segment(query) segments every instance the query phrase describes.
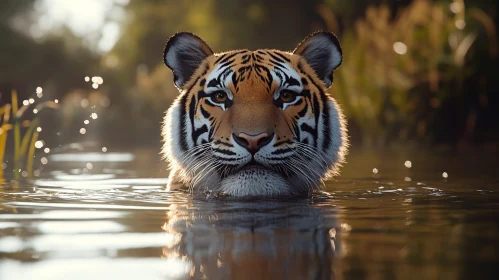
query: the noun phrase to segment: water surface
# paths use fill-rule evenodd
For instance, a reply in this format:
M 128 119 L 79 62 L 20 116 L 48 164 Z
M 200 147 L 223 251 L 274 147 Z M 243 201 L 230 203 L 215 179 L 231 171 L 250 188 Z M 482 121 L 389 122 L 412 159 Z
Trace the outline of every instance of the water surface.
M 10 183 L 0 186 L 0 279 L 497 279 L 499 259 L 499 228 L 498 161 L 495 153 L 485 152 L 460 154 L 436 155 L 428 151 L 415 151 L 411 154 L 354 152 L 349 155 L 341 176 L 326 183 L 324 191 L 306 199 L 240 199 L 205 196 L 196 197 L 184 192 L 164 192 L 168 174 L 156 153 L 59 155 L 51 158 L 39 178 L 17 184 Z

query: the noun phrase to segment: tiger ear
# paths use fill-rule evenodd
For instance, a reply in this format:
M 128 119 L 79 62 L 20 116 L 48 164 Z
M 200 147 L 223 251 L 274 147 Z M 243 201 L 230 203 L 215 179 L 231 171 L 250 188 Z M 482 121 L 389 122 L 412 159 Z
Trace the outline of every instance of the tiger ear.
M 174 77 L 174 83 L 179 89 L 183 87 L 188 80 L 189 80 L 205 58 L 213 54 L 213 52 L 209 46 L 200 38 L 192 33 L 184 32 L 180 32 L 169 38 L 164 50 L 164 63 L 173 71 Z
M 308 36 L 297 46 L 293 53 L 302 56 L 313 69 L 319 78 L 325 82 L 326 88 L 331 86 L 333 79 L 333 72 L 342 62 L 342 52 L 340 44 L 337 38 L 333 33 L 324 31 L 319 31 Z

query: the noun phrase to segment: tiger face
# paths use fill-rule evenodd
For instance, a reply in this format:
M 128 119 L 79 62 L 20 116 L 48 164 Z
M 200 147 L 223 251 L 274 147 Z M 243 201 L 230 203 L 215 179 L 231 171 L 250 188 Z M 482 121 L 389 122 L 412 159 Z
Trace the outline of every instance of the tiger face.
M 164 57 L 165 64 L 173 71 L 175 84 L 181 93 L 167 112 L 163 127 L 164 146 L 162 150 L 172 169 L 168 186 L 170 190 L 186 184 L 196 191 L 219 191 L 235 196 L 269 196 L 309 194 L 320 186 L 321 181 L 336 173 L 339 165 L 343 162 L 347 149 L 346 124 L 342 113 L 335 100 L 325 92 L 333 80 L 333 72 L 342 62 L 342 52 L 338 41 L 332 33 L 318 32 L 309 36 L 292 52 L 273 50 L 238 50 L 215 54 L 205 42 L 191 33 L 179 33 L 170 38 L 165 48 Z

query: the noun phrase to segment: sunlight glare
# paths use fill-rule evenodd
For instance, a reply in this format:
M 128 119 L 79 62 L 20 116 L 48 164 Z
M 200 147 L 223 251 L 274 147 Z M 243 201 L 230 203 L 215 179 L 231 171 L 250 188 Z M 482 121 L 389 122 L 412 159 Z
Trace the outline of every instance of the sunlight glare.
M 115 22 L 109 22 L 109 15 L 113 14 L 112 20 L 120 20 L 123 14 L 114 12 L 116 8 L 115 3 L 119 3 L 122 6 L 128 4 L 129 0 L 115 0 L 111 1 L 91 0 L 44 0 L 35 6 L 37 11 L 40 15 L 38 22 L 39 31 L 43 34 L 49 33 L 61 26 L 65 25 L 78 36 L 85 37 L 92 37 L 92 33 L 96 33 L 100 34 L 100 38 L 96 46 L 99 51 L 106 52 L 111 49 L 119 38 L 120 26 Z

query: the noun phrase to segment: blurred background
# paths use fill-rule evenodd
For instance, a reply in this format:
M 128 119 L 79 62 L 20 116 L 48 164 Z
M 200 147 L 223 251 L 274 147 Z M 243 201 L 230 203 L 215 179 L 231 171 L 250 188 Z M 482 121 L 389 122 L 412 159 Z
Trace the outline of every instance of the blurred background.
M 168 38 L 177 31 L 190 31 L 199 35 L 217 52 L 238 48 L 271 48 L 291 50 L 308 34 L 317 30 L 331 30 L 341 39 L 344 56 L 344 63 L 335 73 L 335 82 L 329 92 L 341 105 L 348 117 L 352 146 L 370 149 L 401 147 L 442 147 L 458 149 L 481 146 L 495 146 L 499 139 L 499 95 L 498 30 L 499 6 L 495 0 L 363 0 L 352 1 L 330 0 L 240 0 L 1 0 L 0 8 L 0 107 L 11 103 L 11 91 L 16 88 L 20 104 L 29 106 L 19 121 L 39 118 L 41 129 L 38 136 L 50 149 L 74 142 L 95 143 L 115 149 L 150 148 L 159 150 L 161 121 L 164 113 L 179 92 L 174 88 L 171 73 L 162 63 L 162 50 Z M 55 101 L 59 108 L 42 110 L 35 105 Z

